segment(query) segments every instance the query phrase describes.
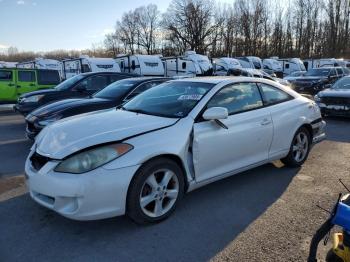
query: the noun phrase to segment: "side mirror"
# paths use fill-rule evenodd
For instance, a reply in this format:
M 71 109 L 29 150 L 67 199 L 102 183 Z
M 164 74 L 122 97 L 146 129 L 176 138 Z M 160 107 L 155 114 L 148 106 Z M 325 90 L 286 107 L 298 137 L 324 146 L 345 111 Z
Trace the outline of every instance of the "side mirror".
M 227 108 L 221 107 L 213 107 L 206 109 L 204 113 L 203 114 L 203 119 L 208 120 L 216 120 L 227 119 L 228 117 L 228 112 Z

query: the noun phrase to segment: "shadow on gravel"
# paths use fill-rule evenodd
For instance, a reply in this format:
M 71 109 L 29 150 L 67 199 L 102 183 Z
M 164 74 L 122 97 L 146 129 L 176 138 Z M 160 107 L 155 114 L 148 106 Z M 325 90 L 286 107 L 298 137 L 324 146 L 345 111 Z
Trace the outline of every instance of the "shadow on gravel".
M 121 217 L 98 221 L 82 222 L 69 220 L 53 212 L 39 206 L 31 200 L 28 194 L 0 203 L 0 254 L 4 261 L 73 261 L 207 261 L 223 249 L 262 214 L 281 196 L 297 173 L 299 169 L 277 168 L 272 163 L 212 184 L 186 195 L 172 216 L 167 220 L 159 224 L 147 226 L 138 226 L 125 217 Z
M 323 119 L 325 120 L 327 124 L 326 128 L 327 140 L 339 142 L 345 142 L 350 143 L 350 118 L 338 117 L 327 117 Z

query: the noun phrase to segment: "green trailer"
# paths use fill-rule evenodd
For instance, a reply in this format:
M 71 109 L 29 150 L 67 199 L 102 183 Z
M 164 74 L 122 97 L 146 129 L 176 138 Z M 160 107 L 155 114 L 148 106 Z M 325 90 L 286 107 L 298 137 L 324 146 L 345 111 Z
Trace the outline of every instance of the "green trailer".
M 26 93 L 38 90 L 52 88 L 56 86 L 61 81 L 60 76 L 58 70 L 34 69 L 10 68 L 0 68 L 0 103 L 9 103 L 16 102 L 19 96 Z

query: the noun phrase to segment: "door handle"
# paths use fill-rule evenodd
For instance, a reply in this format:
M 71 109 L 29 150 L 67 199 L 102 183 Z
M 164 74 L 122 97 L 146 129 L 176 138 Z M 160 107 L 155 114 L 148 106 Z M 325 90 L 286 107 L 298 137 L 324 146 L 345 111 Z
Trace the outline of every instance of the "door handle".
M 35 84 L 33 83 L 31 83 L 30 86 L 35 86 Z
M 9 83 L 8 86 L 13 87 L 11 86 L 15 86 L 15 84 L 11 83 Z
M 15 87 L 19 88 L 22 86 L 18 85 Z
M 271 120 L 266 118 L 267 119 L 263 119 L 261 123 L 261 125 L 269 125 L 271 122 Z

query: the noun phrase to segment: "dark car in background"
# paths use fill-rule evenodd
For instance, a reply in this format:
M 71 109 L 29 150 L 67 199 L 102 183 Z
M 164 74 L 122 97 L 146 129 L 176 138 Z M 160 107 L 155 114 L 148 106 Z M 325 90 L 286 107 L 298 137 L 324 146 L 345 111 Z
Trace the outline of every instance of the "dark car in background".
M 27 128 L 26 129 L 26 136 L 31 139 L 32 139 L 46 126 L 60 119 L 84 113 L 116 107 L 154 86 L 158 85 L 170 79 L 169 78 L 153 77 L 137 77 L 117 81 L 109 85 L 89 98 L 85 98 L 67 99 L 48 104 L 33 111 L 26 117 Z
M 332 85 L 331 88 L 323 90 L 317 94 L 314 98 L 320 109 L 323 116 L 327 115 L 342 116 L 346 116 L 350 117 L 350 76 L 345 76 Z
M 300 93 L 304 93 L 314 95 L 320 91 L 331 86 L 337 80 L 345 75 L 344 70 L 340 67 L 322 67 L 318 68 L 314 68 L 307 71 L 304 76 L 298 77 L 293 80 L 289 80 L 291 83 L 294 90 Z
M 135 75 L 124 73 L 102 72 L 96 72 L 94 73 L 86 73 L 80 74 L 66 80 L 59 84 L 53 89 L 41 90 L 28 93 L 23 95 L 19 97 L 17 104 L 14 106 L 14 110 L 19 112 L 23 115 L 26 115 L 35 109 L 51 102 L 52 102 L 68 98 L 79 98 L 88 97 L 102 89 L 111 83 L 126 78 L 134 77 Z

